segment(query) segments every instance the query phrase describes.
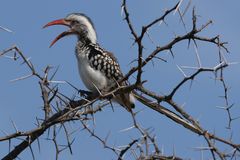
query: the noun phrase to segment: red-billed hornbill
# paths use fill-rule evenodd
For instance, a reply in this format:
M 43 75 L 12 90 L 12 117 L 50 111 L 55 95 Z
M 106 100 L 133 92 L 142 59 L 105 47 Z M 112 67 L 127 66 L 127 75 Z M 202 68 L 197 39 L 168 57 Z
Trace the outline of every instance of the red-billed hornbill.
M 123 75 L 120 69 L 120 67 L 116 59 L 113 54 L 101 48 L 97 42 L 97 37 L 95 29 L 93 24 L 89 17 L 84 14 L 80 13 L 73 13 L 62 19 L 57 20 L 50 22 L 44 26 L 44 28 L 49 26 L 56 25 L 64 25 L 70 28 L 66 31 L 57 36 L 51 43 L 50 48 L 56 42 L 60 39 L 66 36 L 71 35 L 76 35 L 78 39 L 75 52 L 78 63 L 78 67 L 80 76 L 83 82 L 87 88 L 91 91 L 95 93 L 103 91 L 109 91 L 112 86 L 116 87 L 120 85 L 120 86 L 124 86 L 128 84 L 125 82 L 120 83 L 122 84 L 117 84 L 117 81 L 123 78 Z M 125 93 L 123 94 L 119 94 L 114 97 L 114 100 L 124 107 L 129 111 L 134 107 L 134 98 L 132 93 Z

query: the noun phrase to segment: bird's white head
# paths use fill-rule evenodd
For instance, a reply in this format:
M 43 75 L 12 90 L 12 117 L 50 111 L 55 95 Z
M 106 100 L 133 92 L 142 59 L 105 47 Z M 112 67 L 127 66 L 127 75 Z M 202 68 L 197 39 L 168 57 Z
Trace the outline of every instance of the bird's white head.
M 74 13 L 70 14 L 66 17 L 62 19 L 60 19 L 50 22 L 43 27 L 44 28 L 54 25 L 64 25 L 70 28 L 70 29 L 58 35 L 52 42 L 50 46 L 50 47 L 55 44 L 58 40 L 68 35 L 77 35 L 78 39 L 84 43 L 92 43 L 96 44 L 97 42 L 97 37 L 95 29 L 91 19 L 84 14 L 80 13 Z

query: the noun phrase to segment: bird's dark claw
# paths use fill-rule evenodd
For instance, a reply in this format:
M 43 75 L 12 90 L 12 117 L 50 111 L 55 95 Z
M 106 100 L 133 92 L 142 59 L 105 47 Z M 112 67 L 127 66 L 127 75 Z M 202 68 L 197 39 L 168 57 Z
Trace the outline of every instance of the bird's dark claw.
M 82 89 L 78 90 L 78 95 L 79 93 L 81 97 L 84 97 L 91 96 L 93 93 L 89 91 L 81 90 Z

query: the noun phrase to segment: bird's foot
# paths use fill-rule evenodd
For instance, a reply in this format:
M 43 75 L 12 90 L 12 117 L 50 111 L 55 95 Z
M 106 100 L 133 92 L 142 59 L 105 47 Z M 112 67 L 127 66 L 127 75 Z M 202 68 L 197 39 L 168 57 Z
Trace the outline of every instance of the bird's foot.
M 87 97 L 92 95 L 93 93 L 89 91 L 81 90 L 82 89 L 78 90 L 78 95 L 79 93 L 81 97 Z

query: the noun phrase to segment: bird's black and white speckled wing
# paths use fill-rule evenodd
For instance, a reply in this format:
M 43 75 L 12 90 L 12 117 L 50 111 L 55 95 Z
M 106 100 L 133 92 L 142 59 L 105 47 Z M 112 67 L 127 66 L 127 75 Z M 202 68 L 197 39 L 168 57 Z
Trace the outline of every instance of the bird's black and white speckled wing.
M 117 81 L 124 77 L 122 73 L 119 65 L 117 60 L 112 53 L 107 51 L 103 49 L 97 44 L 92 44 L 88 46 L 90 50 L 88 56 L 89 62 L 91 66 L 92 67 L 97 70 L 101 71 L 108 79 L 113 79 Z

